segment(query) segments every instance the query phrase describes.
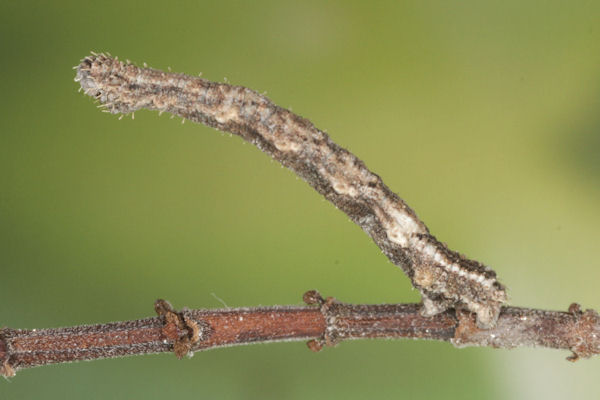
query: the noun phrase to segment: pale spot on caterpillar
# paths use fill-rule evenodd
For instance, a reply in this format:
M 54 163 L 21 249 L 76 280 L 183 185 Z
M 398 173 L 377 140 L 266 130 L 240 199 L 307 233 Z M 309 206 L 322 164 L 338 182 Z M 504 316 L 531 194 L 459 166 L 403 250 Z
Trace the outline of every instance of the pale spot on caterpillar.
M 353 186 L 346 183 L 345 182 L 336 180 L 332 180 L 332 187 L 335 191 L 337 193 L 341 195 L 347 195 L 351 197 L 356 197 L 358 193 L 356 189 Z
M 232 121 L 237 121 L 238 119 L 238 114 L 237 110 L 233 107 L 232 107 L 216 114 L 215 119 L 218 123 L 225 124 Z
M 296 152 L 301 151 L 302 147 L 299 143 L 290 141 L 284 139 L 282 140 L 274 140 L 273 142 L 277 150 L 284 152 Z
M 424 288 L 430 289 L 432 285 L 436 282 L 436 274 L 434 274 L 432 269 L 425 266 L 416 266 L 413 279 L 415 283 Z

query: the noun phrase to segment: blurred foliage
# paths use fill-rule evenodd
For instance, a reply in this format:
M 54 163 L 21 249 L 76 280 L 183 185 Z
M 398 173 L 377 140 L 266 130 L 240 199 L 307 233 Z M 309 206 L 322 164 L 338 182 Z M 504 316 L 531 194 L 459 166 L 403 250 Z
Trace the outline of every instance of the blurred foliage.
M 38 328 L 138 318 L 151 315 L 154 298 L 169 298 L 176 307 L 221 307 L 213 293 L 231 306 L 298 303 L 304 290 L 316 288 L 343 301 L 368 303 L 419 301 L 402 272 L 391 265 L 362 231 L 304 184 L 251 146 L 207 128 L 140 111 L 134 121 L 100 113 L 89 98 L 79 95 L 71 67 L 92 50 L 179 71 L 265 90 L 274 101 L 306 117 L 360 157 L 414 208 L 440 240 L 494 267 L 517 305 L 565 309 L 572 300 L 599 310 L 598 227 L 600 223 L 600 126 L 598 115 L 600 92 L 600 3 L 551 1 L 459 2 L 277 1 L 101 1 L 4 1 L 0 3 L 0 103 L 0 325 L 18 328 Z M 562 360 L 567 354 L 542 350 L 453 349 L 449 344 L 406 341 L 349 342 L 314 355 L 301 342 L 217 350 L 183 361 L 164 355 L 56 366 L 23 371 L 9 383 L 0 381 L 0 399 L 51 398 L 121 399 L 181 397 L 266 399 L 321 398 L 593 398 L 600 394 L 596 380 L 600 359 L 571 364 Z

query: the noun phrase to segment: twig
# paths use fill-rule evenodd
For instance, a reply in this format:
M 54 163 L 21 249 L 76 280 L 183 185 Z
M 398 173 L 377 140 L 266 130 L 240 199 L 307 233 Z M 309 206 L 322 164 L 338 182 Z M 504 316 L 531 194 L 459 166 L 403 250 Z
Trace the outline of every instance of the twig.
M 431 235 L 425 225 L 398 195 L 394 193 L 354 155 L 336 144 L 309 121 L 272 103 L 269 99 L 245 87 L 213 82 L 196 77 L 139 67 L 104 55 L 94 54 L 83 59 L 77 70 L 76 79 L 85 93 L 99 100 L 108 112 L 127 114 L 143 108 L 169 113 L 241 136 L 296 173 L 327 199 L 346 214 L 368 234 L 394 264 L 401 267 L 422 295 L 424 315 L 434 315 L 452 307 L 463 307 L 476 314 L 479 327 L 492 327 L 496 320 L 502 303 L 506 301 L 505 289 L 497 280 L 493 270 L 450 249 Z
M 463 311 L 455 312 L 450 310 L 432 317 L 424 317 L 419 313 L 420 304 L 356 305 L 340 303 L 331 298 L 324 299 L 315 291 L 309 291 L 303 296 L 309 307 L 285 306 L 207 310 L 183 310 L 177 313 L 165 300 L 157 300 L 155 307 L 158 317 L 131 321 L 53 329 L 28 330 L 0 329 L 0 374 L 6 377 L 14 376 L 17 370 L 38 366 L 60 363 L 154 353 L 173 352 L 180 358 L 193 352 L 221 347 L 258 343 L 308 340 L 308 347 L 315 352 L 325 346 L 332 346 L 344 340 L 375 338 L 406 338 L 448 341 L 458 347 L 485 346 L 497 348 L 540 347 L 571 350 L 574 354 L 567 359 L 574 361 L 581 357 L 587 358 L 600 353 L 600 317 L 593 309 L 582 312 L 577 304 L 570 305 L 569 312 L 547 311 L 503 306 L 496 327 L 484 330 L 477 327 L 472 314 Z

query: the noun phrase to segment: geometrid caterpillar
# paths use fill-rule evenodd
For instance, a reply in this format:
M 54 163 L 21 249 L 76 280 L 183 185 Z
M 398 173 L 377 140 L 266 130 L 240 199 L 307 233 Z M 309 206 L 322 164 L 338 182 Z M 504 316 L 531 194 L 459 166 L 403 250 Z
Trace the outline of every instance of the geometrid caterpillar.
M 197 77 L 139 67 L 102 54 L 94 54 L 83 59 L 77 70 L 76 78 L 84 92 L 100 101 L 109 112 L 127 114 L 143 108 L 171 113 L 189 120 L 238 135 L 268 154 L 302 178 L 364 230 L 394 264 L 402 268 L 422 295 L 422 315 L 431 316 L 451 308 L 463 308 L 475 313 L 478 327 L 489 328 L 495 325 L 501 306 L 507 299 L 504 286 L 498 282 L 493 270 L 450 249 L 431 235 L 425 225 L 398 195 L 394 193 L 352 153 L 334 143 L 329 136 L 315 127 L 310 121 L 274 104 L 266 97 L 245 87 L 213 82 Z

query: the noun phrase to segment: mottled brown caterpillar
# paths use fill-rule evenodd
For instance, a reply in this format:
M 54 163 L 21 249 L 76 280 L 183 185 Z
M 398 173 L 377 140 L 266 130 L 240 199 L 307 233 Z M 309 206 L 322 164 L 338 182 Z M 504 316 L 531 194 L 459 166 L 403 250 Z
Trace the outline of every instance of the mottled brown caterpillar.
M 385 185 L 379 176 L 371 172 L 360 159 L 333 142 L 328 135 L 316 128 L 310 121 L 274 104 L 266 97 L 245 87 L 213 82 L 197 77 L 139 67 L 103 54 L 94 54 L 83 59 L 77 70 L 76 78 L 84 92 L 100 101 L 109 112 L 127 114 L 143 108 L 165 112 L 224 131 L 239 135 L 300 176 L 328 200 L 345 213 L 368 234 L 394 264 L 402 268 L 422 295 L 422 315 L 431 316 L 453 307 L 465 308 L 476 314 L 478 325 L 483 328 L 491 327 L 496 323 L 501 305 L 507 300 L 505 288 L 497 281 L 495 271 L 450 249 L 430 234 L 427 227 L 405 203 Z

